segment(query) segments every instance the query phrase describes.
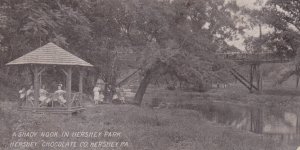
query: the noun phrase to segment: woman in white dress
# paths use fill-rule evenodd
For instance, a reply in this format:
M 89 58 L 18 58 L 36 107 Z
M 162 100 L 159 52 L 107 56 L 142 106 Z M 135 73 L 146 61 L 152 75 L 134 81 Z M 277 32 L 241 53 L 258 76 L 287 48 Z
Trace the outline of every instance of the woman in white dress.
M 60 104 L 63 105 L 67 102 L 64 97 L 64 93 L 65 95 L 66 91 L 62 90 L 62 84 L 59 84 L 58 86 L 58 90 L 54 92 L 56 93 L 54 94 L 57 94 L 57 99 Z
M 100 83 L 97 83 L 93 90 L 94 96 L 94 100 L 95 104 L 98 104 L 99 102 L 103 102 L 103 98 L 104 98 L 101 87 Z
M 46 104 L 47 104 L 51 101 L 50 98 L 47 97 L 48 92 L 45 90 L 45 86 L 43 85 L 39 92 L 40 92 L 40 96 L 39 99 L 41 103 L 40 106 Z
M 94 100 L 95 104 L 98 104 L 99 102 L 102 103 L 104 99 L 103 90 L 104 89 L 103 86 L 104 82 L 102 81 L 104 80 L 98 79 L 96 84 L 93 90 L 94 96 Z
M 98 85 L 97 83 L 93 89 L 94 96 L 94 100 L 95 104 L 98 104 L 100 100 L 100 87 Z

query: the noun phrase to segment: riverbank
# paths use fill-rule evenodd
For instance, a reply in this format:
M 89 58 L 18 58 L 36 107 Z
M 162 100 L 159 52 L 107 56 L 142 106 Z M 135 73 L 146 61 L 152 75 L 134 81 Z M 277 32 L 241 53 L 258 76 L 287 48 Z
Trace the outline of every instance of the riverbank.
M 180 90 L 174 90 L 172 91 L 160 88 L 150 88 L 145 95 L 144 101 L 144 105 L 152 105 L 153 101 L 157 101 L 166 105 L 178 105 L 191 104 L 196 105 L 209 102 L 213 102 L 231 104 L 250 107 L 262 107 L 275 108 L 286 110 L 293 113 L 300 114 L 300 89 L 295 88 L 292 81 L 291 81 L 281 86 L 274 87 L 271 82 L 265 82 L 263 91 L 259 93 L 251 93 L 242 85 L 238 83 L 232 84 L 226 88 L 215 88 L 203 93 L 195 92 L 184 92 Z
M 103 131 L 118 132 L 121 136 L 117 138 L 107 138 L 97 139 L 89 138 L 85 139 L 79 138 L 68 138 L 68 140 L 74 140 L 73 142 L 87 141 L 92 142 L 97 142 L 97 140 L 105 140 L 109 139 L 118 142 L 128 142 L 128 146 L 120 147 L 116 149 L 133 150 L 149 149 L 158 150 L 217 150 L 230 150 L 234 149 L 239 150 L 248 150 L 252 149 L 259 150 L 294 150 L 297 146 L 290 143 L 285 143 L 259 135 L 229 127 L 212 123 L 206 120 L 199 112 L 191 110 L 171 109 L 153 109 L 146 107 L 139 107 L 127 105 L 102 105 L 88 108 L 85 112 L 70 117 L 63 115 L 35 114 L 18 112 L 15 110 L 16 104 L 7 101 L 1 103 L 1 109 L 0 113 L 1 119 L 0 137 L 1 145 L 1 149 L 10 150 L 9 143 L 13 141 L 31 142 L 38 139 L 27 137 L 21 138 L 12 137 L 13 132 L 36 132 L 53 131 L 61 132 L 65 131 L 76 132 L 83 131 L 96 132 Z M 51 147 L 45 147 L 37 146 L 29 149 L 51 149 Z M 62 141 L 66 140 L 66 138 L 58 137 L 54 140 Z M 39 140 L 50 141 L 45 137 L 39 137 Z M 83 149 L 79 147 L 74 147 L 72 149 Z M 88 146 L 86 149 L 95 149 Z M 66 147 L 61 150 L 70 149 Z M 109 150 L 113 148 L 105 148 Z

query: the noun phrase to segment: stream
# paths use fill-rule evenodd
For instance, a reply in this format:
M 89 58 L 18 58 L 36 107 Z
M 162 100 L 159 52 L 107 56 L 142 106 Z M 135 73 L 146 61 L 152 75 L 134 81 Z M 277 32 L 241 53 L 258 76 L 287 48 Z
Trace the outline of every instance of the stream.
M 294 113 L 287 110 L 283 110 L 279 108 L 269 107 L 259 107 L 261 108 L 240 105 L 234 104 L 230 104 L 219 102 L 206 102 L 202 104 L 181 104 L 175 107 L 183 109 L 187 109 L 196 110 L 200 112 L 206 119 L 212 122 L 229 126 L 237 128 L 237 129 L 246 130 L 254 133 L 263 135 L 265 137 L 274 138 L 282 142 L 300 142 L 300 118 Z

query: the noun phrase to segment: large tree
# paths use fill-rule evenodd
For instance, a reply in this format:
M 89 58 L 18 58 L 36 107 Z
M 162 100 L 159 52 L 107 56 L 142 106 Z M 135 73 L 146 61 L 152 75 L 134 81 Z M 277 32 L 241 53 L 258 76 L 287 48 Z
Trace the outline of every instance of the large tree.
M 216 59 L 215 52 L 221 47 L 219 47 L 225 40 L 233 37 L 233 36 L 238 30 L 232 17 L 233 11 L 237 10 L 235 3 L 227 3 L 222 0 L 212 0 L 208 1 L 200 0 L 192 0 L 186 1 L 182 0 L 166 1 L 146 1 L 140 0 L 138 5 L 134 5 L 135 10 L 139 10 L 142 15 L 138 15 L 138 17 L 136 25 L 143 35 L 145 40 L 146 46 L 144 64 L 142 71 L 143 78 L 135 96 L 135 101 L 139 106 L 142 102 L 143 96 L 149 83 L 154 79 L 166 75 L 174 76 L 178 79 L 196 85 L 200 85 L 204 82 L 218 77 L 219 69 L 213 70 L 213 66 L 219 64 L 220 68 L 226 68 L 223 61 Z

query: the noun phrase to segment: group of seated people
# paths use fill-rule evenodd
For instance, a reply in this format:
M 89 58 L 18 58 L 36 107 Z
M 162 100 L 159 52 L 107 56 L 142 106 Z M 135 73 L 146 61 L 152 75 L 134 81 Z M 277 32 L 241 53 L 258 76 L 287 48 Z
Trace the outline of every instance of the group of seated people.
M 119 87 L 117 87 L 115 93 L 113 95 L 113 99 L 112 97 L 113 102 L 115 102 L 120 103 L 118 102 L 122 103 L 125 103 L 125 94 L 123 88 Z
M 65 104 L 67 101 L 64 97 L 64 93 L 65 95 L 66 91 L 62 90 L 62 84 L 59 84 L 57 90 L 52 94 L 48 93 L 48 91 L 46 90 L 44 85 L 40 88 L 39 93 L 39 106 L 49 106 L 50 102 L 58 102 L 61 106 L 65 106 Z M 30 102 L 34 107 L 34 100 L 35 102 L 34 95 L 34 91 L 33 86 L 29 86 L 31 87 L 26 91 L 27 90 L 23 87 L 19 92 L 20 96 L 20 99 L 19 106 L 22 106 L 24 102 Z
M 95 104 L 103 103 L 104 101 L 104 94 L 105 84 L 103 80 L 99 79 L 98 79 L 96 84 L 94 88 L 93 87 L 94 99 Z M 111 100 L 113 101 L 111 102 L 124 103 L 125 103 L 125 97 L 124 92 L 122 88 L 118 87 L 114 90 L 112 90 L 111 86 L 108 86 L 107 91 L 107 92 L 112 94 Z M 110 99 L 109 97 L 108 99 Z

